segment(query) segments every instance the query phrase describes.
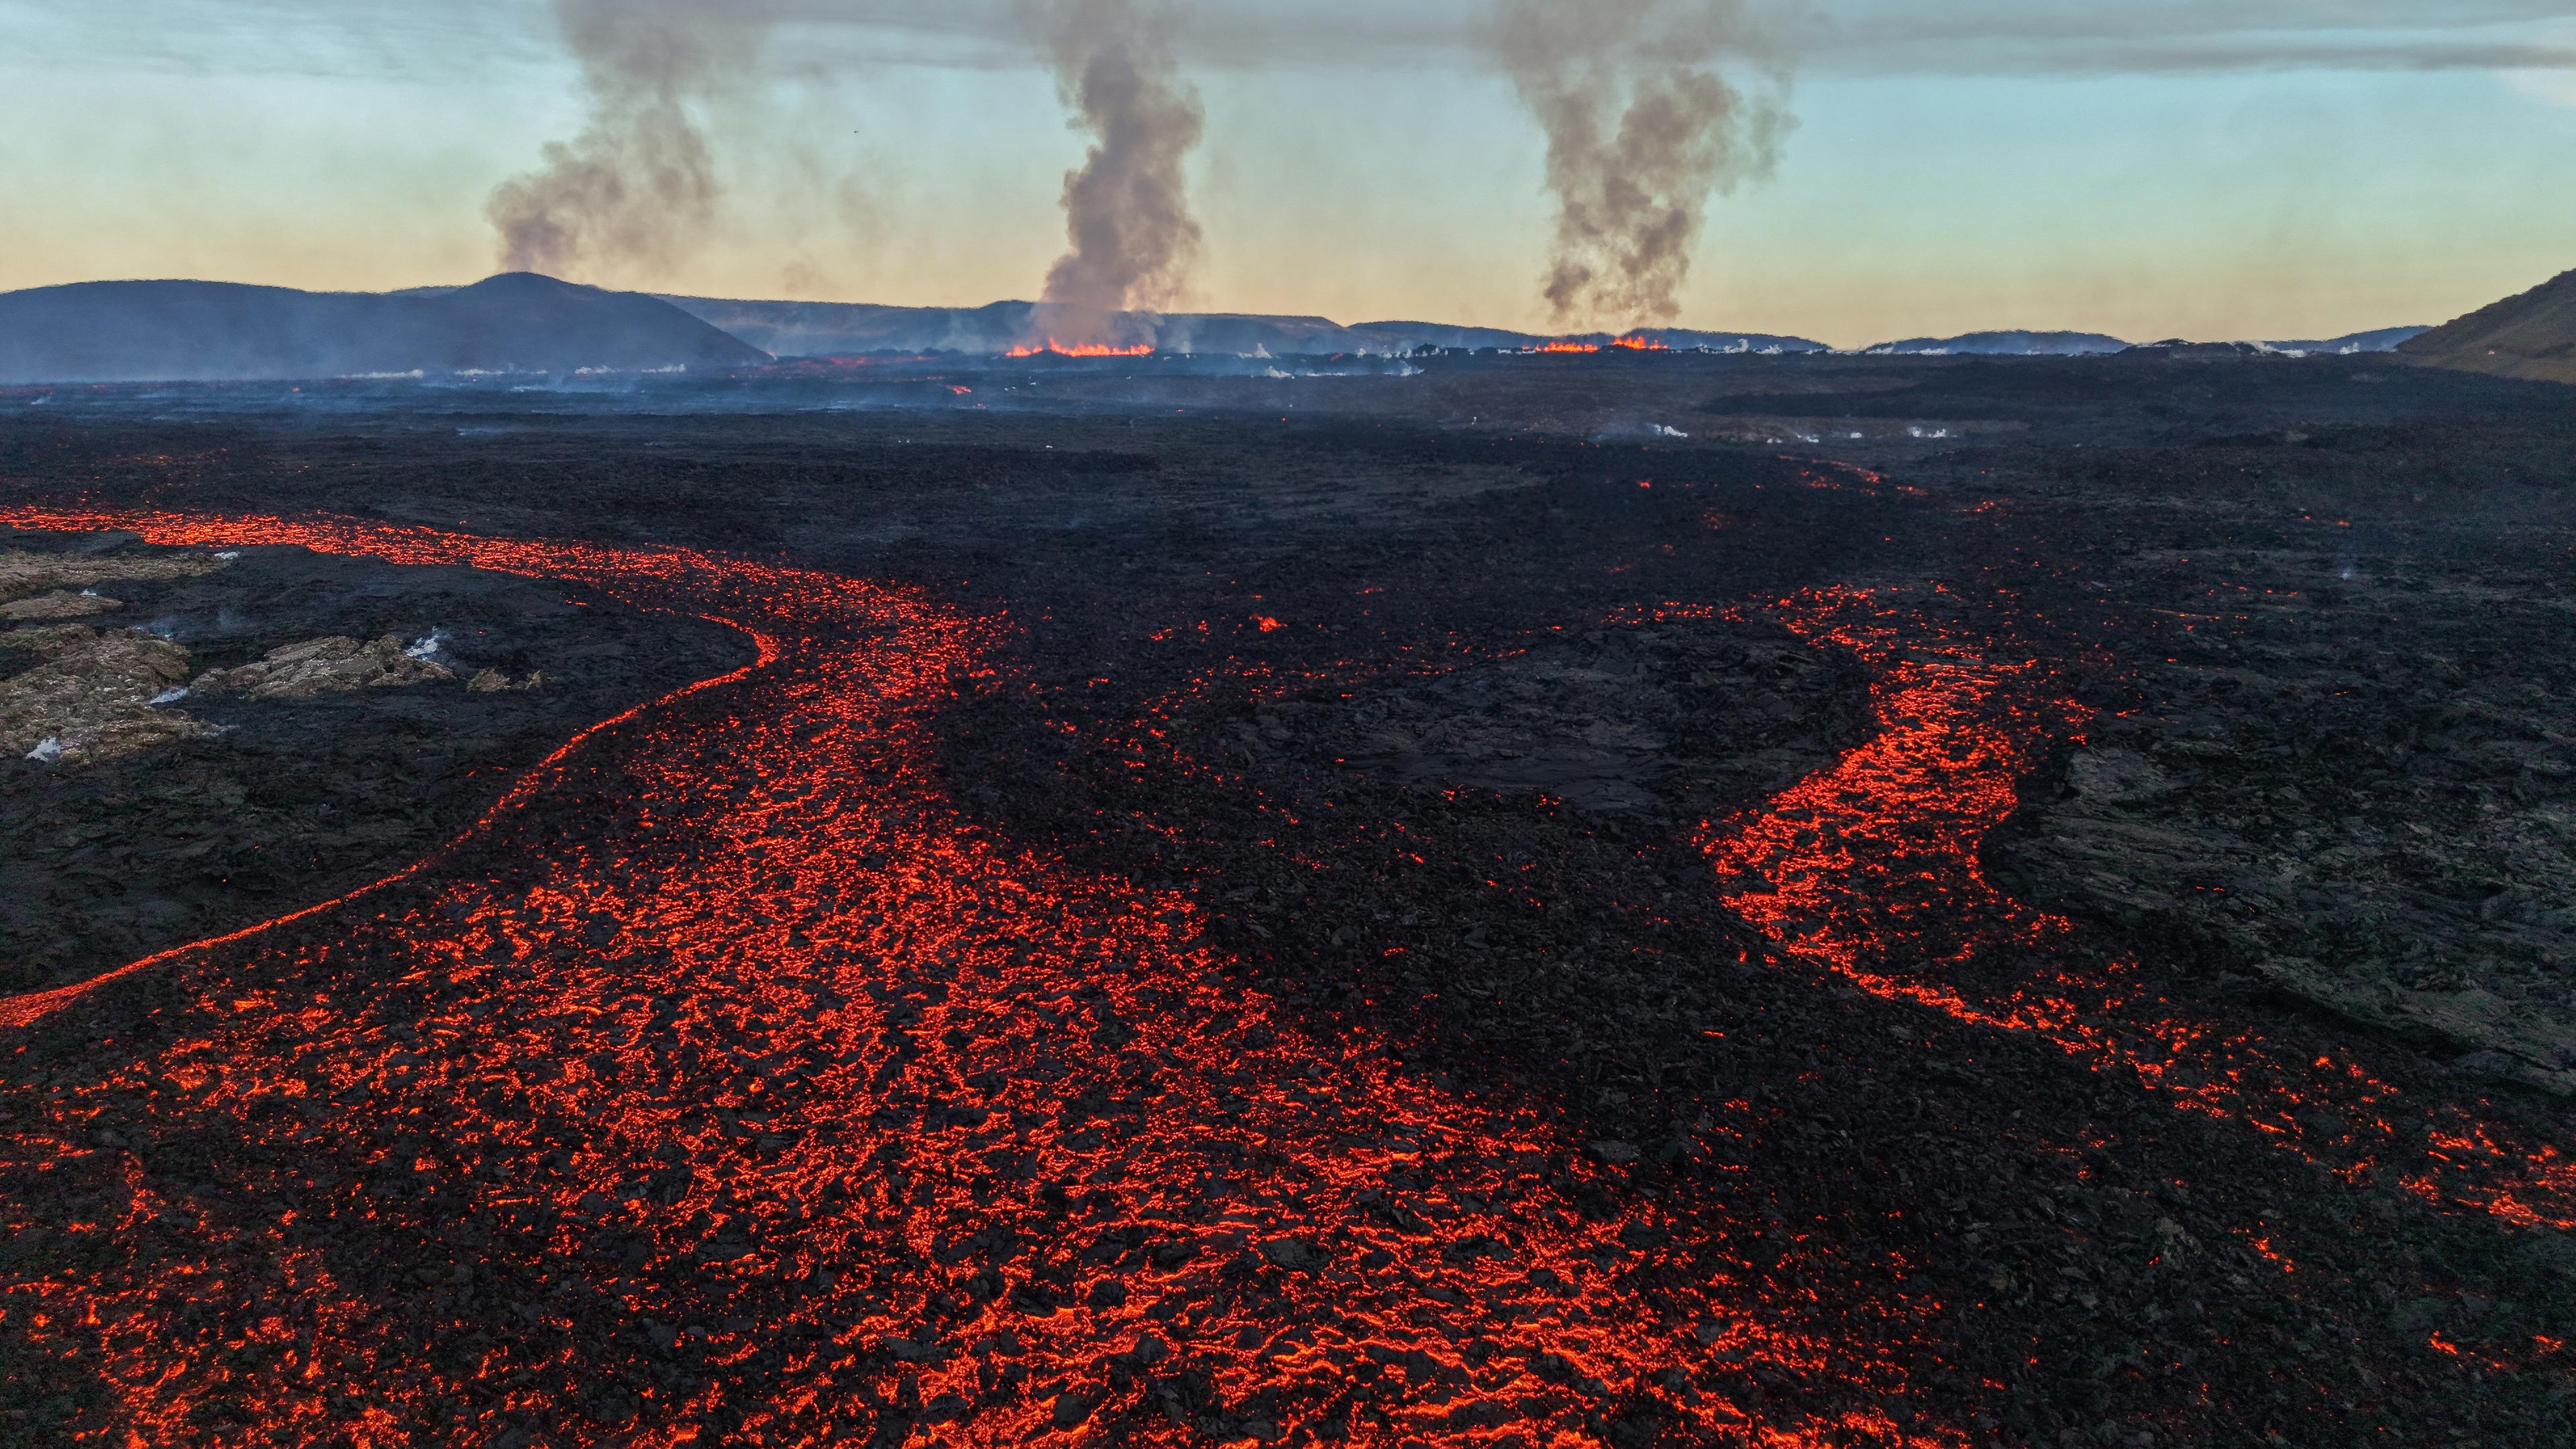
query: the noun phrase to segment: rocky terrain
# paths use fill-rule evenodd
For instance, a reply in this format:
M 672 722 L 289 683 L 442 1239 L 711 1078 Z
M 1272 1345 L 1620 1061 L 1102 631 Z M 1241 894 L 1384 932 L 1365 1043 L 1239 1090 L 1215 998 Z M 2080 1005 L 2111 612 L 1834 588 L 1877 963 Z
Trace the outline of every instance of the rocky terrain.
M 1785 788 L 1825 763 L 1865 731 L 1860 679 L 1782 633 L 1755 625 L 1731 630 L 1603 627 L 1563 630 L 1492 659 L 1413 677 L 1397 676 L 1341 698 L 1275 700 L 1230 727 L 1246 762 L 1286 755 L 1394 784 L 1556 799 L 1585 812 L 1698 818 Z
M 2130 529 L 2078 585 L 2132 631 L 2093 688 L 2104 713 L 2051 771 L 1997 868 L 2033 898 L 2153 941 L 2160 956 L 2422 1042 L 2472 1078 L 2506 1079 L 2563 1096 L 2576 1085 L 2576 862 L 2576 701 L 2561 663 L 2576 604 L 2570 585 L 2563 464 L 2452 452 L 2444 435 L 2393 448 L 2387 437 L 2347 431 L 2287 442 L 2236 439 L 2163 465 L 2164 497 L 2130 515 Z M 2010 467 L 1986 478 L 2031 507 L 2083 508 L 2089 482 L 2128 460 L 2090 460 L 2061 478 Z
M 328 898 L 408 863 L 464 827 L 520 769 L 589 723 L 741 661 L 739 640 L 701 622 L 641 615 L 612 601 L 503 576 L 326 558 L 297 549 L 156 549 L 119 535 L 53 535 L 7 530 L 0 542 L 0 660 L 0 978 L 12 992 L 59 985 L 165 948 Z
M 748 390 L 464 413 L 451 398 L 341 412 L 214 394 L 0 419 L 0 501 L 331 518 L 360 536 L 584 540 L 547 566 L 595 580 L 640 545 L 737 560 L 659 579 L 674 607 L 760 618 L 778 669 L 607 736 L 578 779 L 360 917 L 320 916 L 104 989 L 6 1045 L 6 1291 L 47 1315 L 0 1317 L 0 1433 L 77 1444 L 145 1424 L 176 1444 L 397 1432 L 416 1443 L 877 1442 L 1974 1445 L 2465 1444 L 2556 1449 L 2576 1397 L 2576 1119 L 2563 1092 L 2568 815 L 2563 669 L 2576 413 L 2565 389 L 2355 358 L 1428 359 L 1422 376 L 1262 380 L 1055 366 L 852 381 L 829 414 Z M 250 548 L 221 571 L 151 583 L 31 583 L 100 637 L 189 608 L 188 673 L 254 671 L 182 713 L 229 729 L 74 770 L 12 759 L 7 804 L 64 789 L 43 828 L 123 870 L 151 840 L 309 842 L 256 764 L 225 793 L 145 795 L 156 773 L 326 714 L 359 777 L 449 741 L 478 709 L 560 740 L 587 638 L 674 659 L 670 619 L 620 615 L 584 586 Z M 440 627 L 446 677 L 262 702 L 306 664 L 374 671 Z M 303 855 L 271 888 L 329 893 Z M 742 657 L 712 632 L 697 670 Z

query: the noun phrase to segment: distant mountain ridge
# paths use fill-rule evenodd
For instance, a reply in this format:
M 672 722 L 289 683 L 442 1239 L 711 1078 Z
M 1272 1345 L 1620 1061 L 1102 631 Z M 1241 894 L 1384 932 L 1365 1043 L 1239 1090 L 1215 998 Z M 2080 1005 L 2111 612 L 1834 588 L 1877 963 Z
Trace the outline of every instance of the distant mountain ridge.
M 2397 350 L 2406 359 L 2430 365 L 2524 379 L 2576 383 L 2576 271 L 2569 271 L 2525 293 L 2498 302 L 2414 338 Z
M 2177 338 L 2127 348 L 2127 354 L 2203 360 L 2241 357 L 2246 358 L 2393 353 L 2405 342 L 2428 330 L 2420 327 L 2402 327 L 2348 335 L 2340 338 L 2322 340 L 2197 342 Z
M 1864 349 L 1870 355 L 2062 356 L 2103 355 L 2127 350 L 2132 344 L 2103 334 L 2064 331 L 2050 332 L 2009 330 L 1978 332 L 1945 339 L 1919 338 L 1883 344 Z
M 2427 329 L 2403 327 L 2364 332 L 2327 340 L 2193 343 L 2178 339 L 2141 345 L 2103 334 L 2080 332 L 1987 331 L 1943 339 L 1921 338 L 1882 344 L 1863 350 L 1870 355 L 1937 356 L 2101 356 L 2127 352 L 2172 353 L 2189 348 L 2195 356 L 2351 354 L 2391 351 Z
M 904 307 L 845 303 L 785 302 L 661 295 L 657 298 L 777 356 L 853 355 L 874 352 L 1005 352 L 1064 332 L 1043 304 L 1009 300 L 975 308 Z M 1526 348 L 1561 339 L 1606 344 L 1617 334 L 1603 333 L 1571 338 L 1506 330 L 1408 321 L 1373 322 L 1346 326 L 1321 317 L 1212 313 L 1125 313 L 1108 320 L 1105 337 L 1084 336 L 1079 340 L 1154 346 L 1163 351 L 1235 354 L 1409 353 L 1423 346 L 1457 349 Z M 1717 351 L 1807 353 L 1829 350 L 1819 341 L 1766 334 L 1647 328 L 1638 334 L 1674 348 L 1706 347 Z
M 0 294 L 0 382 L 56 382 L 298 380 L 369 374 L 618 371 L 737 366 L 767 362 L 769 355 L 663 302 L 522 273 L 501 275 L 466 287 L 401 294 L 314 293 L 282 288 L 188 281 L 96 282 Z
M 937 352 L 996 355 L 1058 339 L 1241 357 L 1533 348 L 1552 343 L 1607 347 L 1614 342 L 1742 354 L 1818 354 L 1834 349 L 1798 336 L 1663 328 L 1566 336 L 1415 321 L 1377 321 L 1347 326 L 1319 316 L 1131 313 L 1075 320 L 1043 304 L 1009 300 L 972 308 L 718 299 L 613 292 L 519 272 L 460 287 L 425 287 L 381 294 L 332 293 L 195 281 L 99 282 L 0 294 L 0 383 L 310 379 L 363 375 L 617 372 L 754 367 L 778 358 Z M 2388 350 L 2422 331 L 2405 327 L 2316 342 L 2131 345 L 2103 334 L 2012 330 L 1885 343 L 1865 352 L 1902 355 L 2076 357 L 2118 353 L 2204 358 Z M 2531 365 L 2549 367 L 2544 336 Z M 2498 371 L 2522 355 L 2505 345 Z

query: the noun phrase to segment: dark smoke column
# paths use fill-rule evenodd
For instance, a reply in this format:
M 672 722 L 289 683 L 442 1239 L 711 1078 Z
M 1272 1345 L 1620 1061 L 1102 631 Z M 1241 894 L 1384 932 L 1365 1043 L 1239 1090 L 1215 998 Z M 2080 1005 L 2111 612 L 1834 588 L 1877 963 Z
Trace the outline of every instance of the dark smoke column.
M 500 184 L 487 202 L 504 271 L 532 270 L 562 276 L 610 267 L 656 269 L 676 260 L 703 237 L 715 218 L 718 187 L 710 148 L 688 105 L 734 85 L 749 71 L 771 24 L 762 7 L 709 0 L 553 0 L 556 16 L 581 69 L 589 106 L 588 125 L 574 141 L 547 143 L 540 168 Z
M 1547 180 L 1559 206 L 1554 253 L 1543 291 L 1559 323 L 1606 320 L 1629 324 L 1673 320 L 1711 195 L 1771 169 L 1790 123 L 1777 94 L 1786 84 L 1773 72 L 1773 90 L 1749 95 L 1714 69 L 1721 58 L 1746 56 L 1757 40 L 1742 0 L 1498 0 L 1491 39 L 1504 67 L 1548 136 Z
M 1019 0 L 1021 20 L 1048 60 L 1075 126 L 1093 138 L 1086 164 L 1067 176 L 1063 194 L 1072 251 L 1053 266 L 1044 296 L 1058 317 L 1057 328 L 1093 332 L 1067 341 L 1108 341 L 1115 315 L 1125 310 L 1162 310 L 1178 297 L 1201 242 L 1201 230 L 1190 209 L 1184 163 L 1203 135 L 1204 115 L 1196 88 L 1179 77 L 1171 43 L 1178 12 L 1164 0 Z

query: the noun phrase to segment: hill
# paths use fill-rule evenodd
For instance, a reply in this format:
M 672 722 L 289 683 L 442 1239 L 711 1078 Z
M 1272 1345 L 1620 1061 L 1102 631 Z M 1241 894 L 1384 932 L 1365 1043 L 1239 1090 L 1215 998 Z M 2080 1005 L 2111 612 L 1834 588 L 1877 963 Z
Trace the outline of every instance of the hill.
M 1349 330 L 1364 339 L 1366 349 L 1386 353 L 1411 352 L 1422 345 L 1455 350 L 1510 349 L 1532 345 L 1538 339 L 1528 334 L 1500 329 L 1410 321 L 1385 321 L 1357 324 Z
M 633 371 L 761 363 L 765 353 L 655 298 L 568 284 L 532 274 L 508 274 L 461 288 L 394 294 L 314 293 L 290 289 L 192 281 L 89 282 L 0 294 L 0 382 L 207 381 L 314 378 L 401 373 Z
M 2111 354 L 2126 350 L 2131 344 L 2108 335 L 2079 332 L 2045 332 L 2011 330 L 1978 332 L 1945 339 L 1919 338 L 1883 344 L 1865 350 L 1873 355 L 2061 356 L 2085 356 Z
M 1947 338 L 1918 338 L 1878 345 L 1865 350 L 1871 355 L 1968 356 L 2099 356 L 2134 351 L 2204 356 L 2352 354 L 2390 351 L 2425 329 L 2401 326 L 2322 340 L 2198 343 L 2171 340 L 2137 347 L 2109 335 L 2080 332 L 1988 331 Z
M 2528 292 L 2503 300 L 2419 336 L 2397 349 L 2401 356 L 2416 363 L 2517 378 L 2576 383 L 2576 271 L 2569 271 Z
M 1005 301 L 971 309 L 834 303 L 716 299 L 667 294 L 657 298 L 748 343 L 781 357 L 936 351 L 988 352 L 1005 350 L 1028 337 L 1036 304 Z

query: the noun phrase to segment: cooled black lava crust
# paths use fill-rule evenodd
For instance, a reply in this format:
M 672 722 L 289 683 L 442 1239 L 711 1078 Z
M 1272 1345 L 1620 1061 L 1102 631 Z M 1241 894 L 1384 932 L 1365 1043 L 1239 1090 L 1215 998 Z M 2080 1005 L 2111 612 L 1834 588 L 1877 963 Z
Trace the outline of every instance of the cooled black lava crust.
M 249 548 L 226 569 L 197 579 L 102 586 L 126 607 L 80 621 L 97 629 L 148 628 L 189 648 L 194 671 L 238 666 L 281 646 L 321 637 L 429 639 L 455 680 L 290 700 L 190 699 L 179 705 L 224 733 L 77 768 L 0 759 L 0 989 L 14 993 L 74 982 L 171 946 L 229 931 L 339 895 L 411 862 L 464 829 L 523 769 L 590 724 L 751 658 L 747 640 L 701 620 L 645 614 L 589 592 L 464 568 L 407 567 L 285 548 Z M 152 553 L 138 541 L 0 529 L 0 550 Z M 538 689 L 469 694 L 462 684 L 483 668 L 546 678 Z
M 2267 963 L 2295 955 L 2352 984 L 2458 984 L 2485 967 L 2532 1000 L 2564 999 L 2544 848 L 2383 853 L 2375 942 L 2356 942 L 2333 878 L 2266 894 L 2261 914 L 2210 899 L 2193 840 L 2240 877 L 2353 832 L 2506 813 L 2567 821 L 2562 622 L 2576 549 L 2576 393 L 2344 359 L 2201 363 L 1622 358 L 1439 366 L 1421 380 L 1194 380 L 1100 369 L 982 374 L 954 405 L 892 381 L 881 411 L 767 414 L 739 391 L 457 410 L 369 393 L 338 412 L 209 390 L 191 421 L 149 422 L 112 399 L 85 419 L 0 414 L 0 497 L 226 510 L 326 510 L 501 534 L 678 543 L 910 583 L 1012 625 L 997 672 L 960 683 L 939 746 L 956 794 L 996 833 L 1196 896 L 1243 969 L 1314 1023 L 1379 1029 L 1462 1090 L 1541 1101 L 1572 1138 L 1637 1146 L 1623 1192 L 1760 1204 L 1723 1252 L 1739 1263 L 1902 1260 L 1945 1306 L 1894 1420 L 1961 1425 L 1978 1445 L 2564 1444 L 2575 1388 L 2576 1256 L 2566 1234 L 2433 1209 L 2402 1185 L 2280 1153 L 2242 1126 L 2179 1113 L 2046 1045 L 1871 997 L 1786 961 L 1716 896 L 1686 836 L 1868 737 L 1866 681 L 1851 658 L 1796 642 L 1762 606 L 1807 588 L 1941 584 L 2105 713 L 2061 742 L 1987 862 L 2000 881 L 2079 918 L 2087 957 L 2132 960 L 2155 992 L 2232 1013 L 2293 1047 L 2360 1048 L 2411 1105 L 2461 1103 L 2545 1141 L 2576 1134 L 2569 1103 L 2475 1042 L 2392 1008 L 2374 1015 Z M 723 641 L 634 620 L 620 637 L 665 680 L 731 659 Z M 1749 1124 L 1733 1163 L 1660 1150 L 1709 1117 Z M 1750 1397 L 1839 1405 L 1844 1386 L 1771 1376 Z M 2115 826 L 2185 842 L 2133 860 L 2099 844 Z M 2311 605 L 2260 612 L 2230 602 L 2239 587 L 2307 592 Z M 1875 1290 L 1858 1267 L 1808 1286 L 1861 1303 Z M 1664 602 L 1736 609 L 1682 625 L 1639 613 Z M 198 804 L 149 828 L 210 831 L 224 813 Z M 514 720 L 522 756 L 572 719 Z M 536 1285 L 483 1284 L 496 1322 Z M 1655 1443 L 1653 1425 L 1602 1424 L 1606 1443 Z M 898 1405 L 877 1421 L 882 1443 L 918 1428 Z M 47 1392 L 77 1390 L 77 1366 L 46 1365 Z M 2510 957 L 2460 949 L 2502 934 Z

